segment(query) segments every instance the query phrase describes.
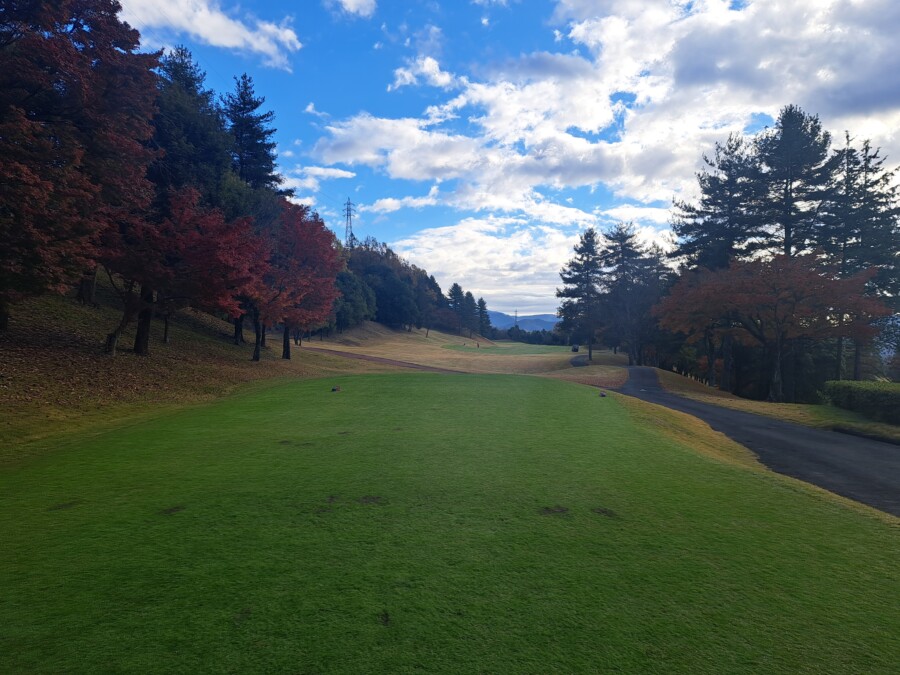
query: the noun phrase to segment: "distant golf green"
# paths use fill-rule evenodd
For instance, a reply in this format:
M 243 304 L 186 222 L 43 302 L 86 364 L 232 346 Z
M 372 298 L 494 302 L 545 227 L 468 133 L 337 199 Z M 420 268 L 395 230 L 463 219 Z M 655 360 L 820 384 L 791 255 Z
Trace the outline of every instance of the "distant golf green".
M 0 673 L 497 672 L 888 673 L 900 663 L 900 532 L 888 523 L 793 486 L 787 479 L 716 462 L 636 424 L 618 400 L 577 384 L 522 376 L 481 376 L 418 373 L 304 380 L 246 392 L 226 400 L 98 434 L 69 437 L 35 461 L 0 474 Z
M 568 352 L 571 351 L 571 347 L 547 345 L 535 345 L 523 343 L 476 344 L 475 340 L 468 340 L 463 343 L 457 344 L 445 344 L 442 348 L 456 351 L 477 352 L 484 350 L 492 355 L 502 354 L 515 355 L 544 354 Z

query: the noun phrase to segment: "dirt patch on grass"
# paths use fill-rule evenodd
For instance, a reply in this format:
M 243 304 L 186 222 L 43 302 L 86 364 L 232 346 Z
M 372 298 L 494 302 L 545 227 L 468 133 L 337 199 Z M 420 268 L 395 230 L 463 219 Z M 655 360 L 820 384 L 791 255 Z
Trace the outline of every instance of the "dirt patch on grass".
M 357 500 L 360 504 L 365 505 L 382 505 L 386 503 L 383 497 L 379 496 L 369 495 L 365 495 Z
M 379 622 L 384 626 L 387 627 L 391 625 L 391 618 L 389 614 L 386 610 L 382 610 L 378 617 Z
M 68 510 L 73 508 L 83 503 L 82 500 L 73 500 L 73 501 L 62 503 L 57 504 L 52 506 L 47 509 L 49 511 Z
M 604 516 L 610 518 L 619 518 L 618 514 L 613 510 L 602 507 L 596 507 L 590 510 L 596 514 Z
M 245 622 L 250 618 L 252 614 L 252 610 L 249 608 L 243 608 L 234 615 L 234 622 L 235 626 L 239 626 Z
M 176 513 L 180 512 L 186 509 L 186 507 L 182 505 L 177 505 L 161 510 L 160 513 L 162 515 L 172 515 Z
M 569 513 L 569 509 L 566 507 L 558 505 L 550 507 L 543 507 L 540 511 L 541 515 L 564 515 Z

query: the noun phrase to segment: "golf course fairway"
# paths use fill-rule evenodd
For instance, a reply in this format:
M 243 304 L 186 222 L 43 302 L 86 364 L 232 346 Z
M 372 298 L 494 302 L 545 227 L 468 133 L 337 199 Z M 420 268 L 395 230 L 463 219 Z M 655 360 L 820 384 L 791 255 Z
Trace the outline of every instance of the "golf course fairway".
M 100 432 L 47 440 L 29 461 L 0 470 L 0 673 L 494 672 L 889 673 L 900 663 L 900 532 L 895 524 L 798 486 L 794 481 L 699 454 L 636 420 L 618 398 L 574 383 L 525 376 L 412 373 L 336 377 L 257 386 L 225 399 Z

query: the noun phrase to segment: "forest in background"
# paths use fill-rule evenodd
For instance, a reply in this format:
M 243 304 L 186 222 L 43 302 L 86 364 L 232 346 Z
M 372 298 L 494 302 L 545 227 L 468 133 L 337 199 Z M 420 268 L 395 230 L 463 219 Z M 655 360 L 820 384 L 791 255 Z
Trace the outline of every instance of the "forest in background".
M 79 301 L 90 305 L 99 274 L 117 291 L 122 318 L 110 329 L 104 349 L 114 355 L 125 329 L 136 324 L 134 353 L 149 355 L 154 317 L 162 319 L 162 340 L 167 340 L 170 316 L 187 306 L 233 319 L 235 343 L 242 343 L 246 323 L 254 329 L 253 359 L 259 359 L 268 327 L 283 326 L 282 356 L 290 358 L 291 336 L 345 330 L 369 318 L 397 328 L 432 327 L 467 335 L 499 336 L 490 325 L 486 302 L 454 283 L 445 294 L 433 277 L 376 240 L 339 242 L 315 211 L 293 201 L 276 170 L 273 117 L 247 74 L 235 78 L 235 90 L 220 96 L 206 87 L 204 72 L 184 47 L 164 53 L 141 53 L 139 34 L 118 19 L 119 4 L 106 0 L 69 0 L 57 3 L 22 3 L 5 8 L 0 27 L 0 176 L 4 186 L 0 214 L 0 331 L 9 323 L 16 301 L 46 292 L 76 293 Z M 601 233 L 588 228 L 575 248 L 575 257 L 562 269 L 558 328 L 530 333 L 514 326 L 505 337 L 544 344 L 587 343 L 590 358 L 594 341 L 628 354 L 629 362 L 676 370 L 743 396 L 793 401 L 816 400 L 826 381 L 897 375 L 898 326 L 896 321 L 900 246 L 896 177 L 876 148 L 847 134 L 837 148 L 817 117 L 789 104 L 772 127 L 754 136 L 734 135 L 716 145 L 698 176 L 699 199 L 673 203 L 672 227 L 678 241 L 673 252 L 641 246 L 631 225 L 620 223 Z
M 141 53 L 139 33 L 118 20 L 119 4 L 104 0 L 25 3 L 5 7 L 0 24 L 0 175 L 4 185 L 0 211 L 0 331 L 7 326 L 17 301 L 46 292 L 76 293 L 81 303 L 93 304 L 98 275 L 106 277 L 120 299 L 121 319 L 108 333 L 104 351 L 114 356 L 125 329 L 136 324 L 135 353 L 149 356 L 153 318 L 163 318 L 162 341 L 167 341 L 170 316 L 188 306 L 234 319 L 234 342 L 242 343 L 246 323 L 255 331 L 253 360 L 259 360 L 268 327 L 283 326 L 283 357 L 290 358 L 290 336 L 317 330 L 343 330 L 370 318 L 394 327 L 433 326 L 469 333 L 490 331 L 486 303 L 453 284 L 446 298 L 432 275 L 400 259 L 385 245 L 373 240 L 340 243 L 311 208 L 294 202 L 276 170 L 274 112 L 266 110 L 247 73 L 235 78 L 235 90 L 220 96 L 205 86 L 205 73 L 183 46 L 167 52 Z
M 790 104 L 782 109 L 774 126 L 754 136 L 733 135 L 716 146 L 697 175 L 699 199 L 674 202 L 671 225 L 678 241 L 672 252 L 641 246 L 631 225 L 619 224 L 600 234 L 591 228 L 583 234 L 561 276 L 560 329 L 586 342 L 599 336 L 601 344 L 627 352 L 631 364 L 652 365 L 696 376 L 711 385 L 747 397 L 783 401 L 816 401 L 826 381 L 897 376 L 900 329 L 897 322 L 900 250 L 896 170 L 887 168 L 879 150 L 846 134 L 843 144 L 835 150 L 818 117 Z

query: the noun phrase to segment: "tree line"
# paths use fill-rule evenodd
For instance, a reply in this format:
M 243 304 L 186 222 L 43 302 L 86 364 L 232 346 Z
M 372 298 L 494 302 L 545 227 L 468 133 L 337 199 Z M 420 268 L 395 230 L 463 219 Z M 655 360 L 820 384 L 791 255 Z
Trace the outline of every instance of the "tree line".
M 188 306 L 230 317 L 234 322 L 234 342 L 241 344 L 247 321 L 255 332 L 253 359 L 259 360 L 268 326 L 284 326 L 283 357 L 290 358 L 290 335 L 324 327 L 342 330 L 371 317 L 390 325 L 458 325 L 449 303 L 432 276 L 398 258 L 388 247 L 372 240 L 344 249 L 314 210 L 294 202 L 276 169 L 274 113 L 265 110 L 250 75 L 236 76 L 234 90 L 220 97 L 205 85 L 205 74 L 183 46 L 167 52 L 142 53 L 139 33 L 119 20 L 120 5 L 112 0 L 63 0 L 5 4 L 0 17 L 0 178 L 0 329 L 6 329 L 15 302 L 42 293 L 76 290 L 79 301 L 93 303 L 98 275 L 106 277 L 120 300 L 121 318 L 107 336 L 106 351 L 114 355 L 124 330 L 136 324 L 135 353 L 150 354 L 150 326 L 155 315 L 164 319 L 163 341 L 168 341 L 168 321 L 173 312 Z
M 790 104 L 782 109 L 774 125 L 754 136 L 733 134 L 704 158 L 704 169 L 697 174 L 699 197 L 694 201 L 675 200 L 671 225 L 678 242 L 670 254 L 640 245 L 631 225 L 619 224 L 602 234 L 589 228 L 575 245 L 574 256 L 561 271 L 563 287 L 558 290 L 561 331 L 588 344 L 590 359 L 593 340 L 599 336 L 606 346 L 627 351 L 630 364 L 650 364 L 694 374 L 711 384 L 746 396 L 776 400 L 813 400 L 826 379 L 864 378 L 866 357 L 877 350 L 897 352 L 897 306 L 900 287 L 900 228 L 895 169 L 887 168 L 879 150 L 846 134 L 842 145 L 835 150 L 818 117 Z

